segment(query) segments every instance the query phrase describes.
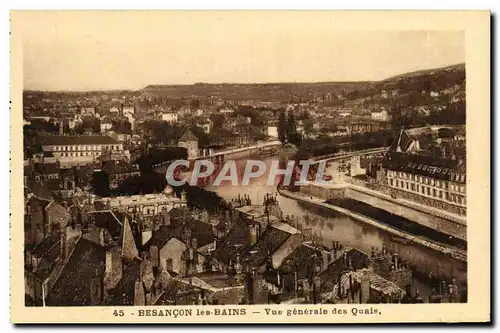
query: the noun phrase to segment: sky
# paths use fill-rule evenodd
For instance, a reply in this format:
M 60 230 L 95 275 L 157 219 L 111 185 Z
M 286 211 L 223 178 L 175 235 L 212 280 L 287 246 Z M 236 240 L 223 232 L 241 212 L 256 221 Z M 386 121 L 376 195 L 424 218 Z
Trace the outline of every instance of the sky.
M 465 61 L 464 32 L 457 30 L 418 30 L 386 29 L 382 23 L 380 29 L 373 29 L 329 14 L 309 12 L 303 15 L 293 12 L 287 14 L 272 12 L 156 12 L 152 11 L 134 12 L 25 12 L 12 34 L 22 34 L 24 90 L 68 90 L 75 91 L 121 89 L 139 89 L 151 84 L 236 83 L 352 81 L 379 80 L 407 72 L 456 64 Z

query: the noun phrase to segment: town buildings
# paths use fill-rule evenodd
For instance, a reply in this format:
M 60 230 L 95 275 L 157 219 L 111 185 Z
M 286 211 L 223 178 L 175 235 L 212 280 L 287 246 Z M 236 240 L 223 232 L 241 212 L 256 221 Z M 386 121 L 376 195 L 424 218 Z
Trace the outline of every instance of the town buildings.
M 98 157 L 107 152 L 129 158 L 129 152 L 123 148 L 123 144 L 115 140 L 108 136 L 96 135 L 68 136 L 50 135 L 45 136 L 38 136 L 35 140 L 36 144 L 41 146 L 42 153 L 52 153 L 55 158 L 59 161 L 61 167 L 70 167 L 76 165 L 83 165 L 94 162 Z
M 197 158 L 199 153 L 198 140 L 198 138 L 190 131 L 188 131 L 179 139 L 178 144 L 179 147 L 186 148 L 188 152 L 188 159 L 192 160 Z
M 423 128 L 418 130 L 409 131 L 401 130 L 400 135 L 382 161 L 379 181 L 390 189 L 391 194 L 397 196 L 462 215 L 466 215 L 467 200 L 466 195 L 466 163 L 465 156 L 455 156 L 451 150 L 450 155 L 441 156 L 431 155 L 433 151 L 429 151 L 422 148 L 423 144 L 417 134 L 422 135 L 426 133 L 437 133 L 439 128 Z M 459 140 L 459 136 L 453 133 L 452 141 Z

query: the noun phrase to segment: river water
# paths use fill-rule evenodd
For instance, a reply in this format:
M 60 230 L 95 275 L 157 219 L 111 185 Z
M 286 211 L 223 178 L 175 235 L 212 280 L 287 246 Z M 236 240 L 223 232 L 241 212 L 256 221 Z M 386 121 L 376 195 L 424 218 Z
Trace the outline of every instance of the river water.
M 462 288 L 466 288 L 467 273 L 465 264 L 448 257 L 441 253 L 417 244 L 405 244 L 394 240 L 391 234 L 372 226 L 324 208 L 298 202 L 294 200 L 278 195 L 277 199 L 284 215 L 293 215 L 299 217 L 310 216 L 306 225 L 303 218 L 298 220 L 303 222 L 303 227 L 310 228 L 321 237 L 325 246 L 331 247 L 333 241 L 338 241 L 342 244 L 358 248 L 370 255 L 372 247 L 380 249 L 384 246 L 394 253 L 398 253 L 401 260 L 408 262 L 412 268 L 414 275 L 413 288 L 419 288 L 421 295 L 426 296 L 430 295 L 432 283 L 428 276 L 432 276 L 449 281 L 454 277 Z M 234 186 L 224 182 L 218 187 L 208 187 L 207 189 L 214 191 L 227 200 L 235 199 L 239 195 L 249 195 L 253 204 L 262 204 L 264 198 L 267 193 L 277 193 L 275 184 L 268 185 L 266 173 L 261 178 L 254 180 L 247 186 Z M 325 173 L 335 176 L 337 165 L 330 165 Z M 237 161 L 238 171 L 243 170 L 246 160 L 244 157 Z M 266 158 L 265 162 L 268 167 L 274 158 Z

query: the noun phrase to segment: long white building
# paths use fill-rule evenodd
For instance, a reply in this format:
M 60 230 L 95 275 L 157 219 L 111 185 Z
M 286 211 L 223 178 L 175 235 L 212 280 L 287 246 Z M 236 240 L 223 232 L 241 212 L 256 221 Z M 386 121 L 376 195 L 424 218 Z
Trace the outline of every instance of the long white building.
M 62 168 L 78 165 L 84 165 L 94 162 L 97 158 L 103 154 L 111 153 L 113 155 L 129 158 L 130 154 L 128 150 L 124 150 L 123 144 L 108 136 L 98 135 L 90 135 L 72 136 L 57 135 L 53 136 L 40 136 L 35 139 L 36 144 L 40 145 L 43 152 L 51 152 L 55 158 L 59 161 Z

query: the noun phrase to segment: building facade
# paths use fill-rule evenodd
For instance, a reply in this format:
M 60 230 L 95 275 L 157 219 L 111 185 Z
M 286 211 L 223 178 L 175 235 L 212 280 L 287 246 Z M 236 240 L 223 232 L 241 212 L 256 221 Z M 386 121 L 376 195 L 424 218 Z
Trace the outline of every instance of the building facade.
M 465 161 L 456 159 L 440 159 L 422 155 L 402 153 L 390 151 L 383 160 L 381 171 L 381 183 L 393 191 L 391 194 L 419 203 L 443 209 L 461 215 L 466 215 L 466 180 Z
M 198 143 L 198 139 L 192 132 L 188 131 L 179 139 L 178 147 L 186 148 L 188 153 L 188 159 L 196 159 L 198 156 L 199 152 Z
M 39 144 L 43 152 L 51 152 L 62 168 L 71 167 L 77 165 L 85 165 L 93 162 L 101 155 L 110 152 L 114 154 L 118 154 L 130 158 L 129 152 L 123 148 L 123 144 L 108 136 L 93 135 L 71 136 L 60 136 L 41 136 L 36 139 L 37 144 Z

